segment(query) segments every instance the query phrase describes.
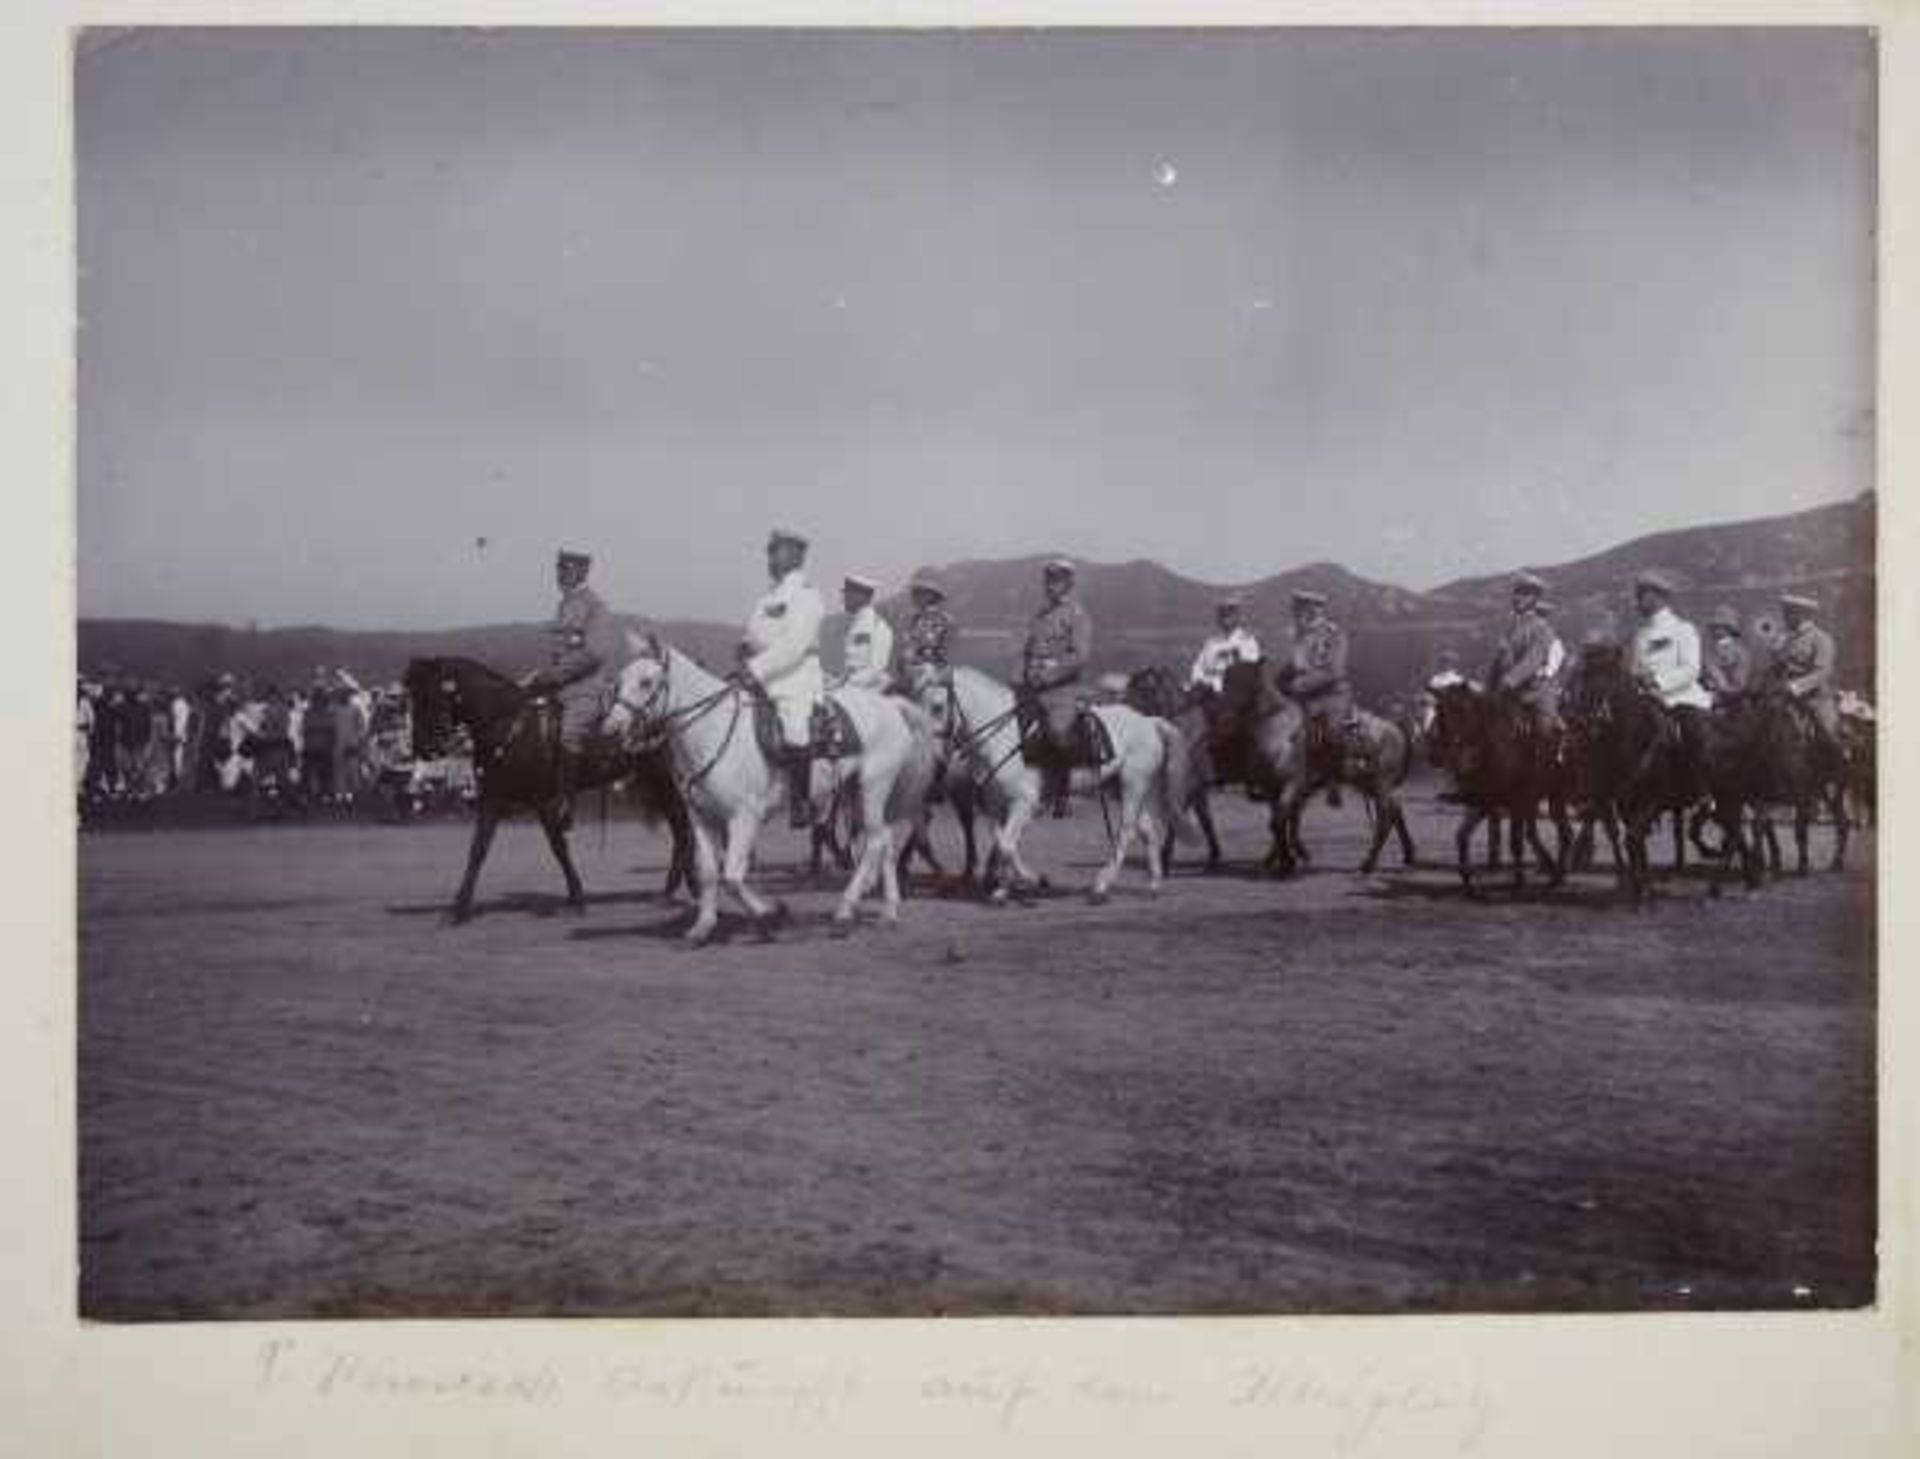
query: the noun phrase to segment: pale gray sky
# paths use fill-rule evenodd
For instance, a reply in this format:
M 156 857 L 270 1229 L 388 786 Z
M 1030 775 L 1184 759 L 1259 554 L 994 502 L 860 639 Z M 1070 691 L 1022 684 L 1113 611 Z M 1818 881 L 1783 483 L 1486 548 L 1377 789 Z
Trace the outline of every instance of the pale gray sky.
M 765 529 L 786 522 L 814 535 L 817 578 L 1054 548 L 1105 561 L 1148 555 L 1197 578 L 1238 582 L 1317 558 L 1418 588 L 1464 573 L 1570 557 L 1648 530 L 1837 501 L 1872 484 L 1872 46 L 1861 32 L 678 33 L 674 32 L 141 31 L 84 50 L 76 69 L 80 230 L 80 606 L 82 614 L 424 627 L 543 613 L 557 543 L 593 549 L 599 586 L 623 610 L 736 619 L 759 589 Z

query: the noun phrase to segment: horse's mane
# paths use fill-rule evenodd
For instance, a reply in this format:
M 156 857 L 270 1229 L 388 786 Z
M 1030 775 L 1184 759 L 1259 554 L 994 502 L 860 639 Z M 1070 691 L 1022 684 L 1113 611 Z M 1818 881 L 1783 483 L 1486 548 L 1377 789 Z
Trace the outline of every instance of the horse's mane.
M 427 675 L 443 675 L 449 672 L 473 673 L 499 686 L 518 689 L 522 687 L 513 677 L 470 657 L 457 655 L 418 656 L 410 660 L 404 678 L 409 683 Z

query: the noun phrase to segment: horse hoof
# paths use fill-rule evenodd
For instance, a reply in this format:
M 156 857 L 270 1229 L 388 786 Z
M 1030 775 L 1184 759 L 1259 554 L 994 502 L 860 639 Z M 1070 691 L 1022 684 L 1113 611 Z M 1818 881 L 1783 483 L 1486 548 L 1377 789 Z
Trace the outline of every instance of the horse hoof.
M 442 914 L 441 922 L 443 926 L 452 927 L 464 926 L 472 920 L 473 914 L 470 908 L 455 907 Z
M 829 928 L 829 935 L 836 939 L 843 940 L 851 937 L 855 929 L 856 923 L 855 918 L 851 916 L 843 916 L 836 914 Z
M 682 943 L 689 948 L 697 948 L 704 947 L 711 939 L 715 930 L 711 927 L 703 927 L 696 925 L 682 935 Z
M 1110 894 L 1103 891 L 1096 890 L 1089 892 L 1087 899 L 1090 905 L 1099 906 L 1104 905 L 1110 900 Z

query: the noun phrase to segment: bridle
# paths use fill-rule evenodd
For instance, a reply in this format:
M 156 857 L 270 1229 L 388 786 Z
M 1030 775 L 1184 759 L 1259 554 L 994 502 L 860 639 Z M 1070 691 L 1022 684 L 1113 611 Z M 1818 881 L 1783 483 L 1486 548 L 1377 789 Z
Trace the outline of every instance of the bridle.
M 640 655 L 659 665 L 659 673 L 647 695 L 635 701 L 624 694 L 624 674 L 616 683 L 612 706 L 627 709 L 639 734 L 630 733 L 625 737 L 628 750 L 636 754 L 654 753 L 668 744 L 677 728 L 683 730 L 715 710 L 723 700 L 732 699 L 733 715 L 717 750 L 695 771 L 683 777 L 676 771 L 672 772 L 683 796 L 703 782 L 725 756 L 732 743 L 745 710 L 747 690 L 734 680 L 724 681 L 716 690 L 679 709 L 664 709 L 670 697 L 671 658 L 665 653 L 650 651 Z

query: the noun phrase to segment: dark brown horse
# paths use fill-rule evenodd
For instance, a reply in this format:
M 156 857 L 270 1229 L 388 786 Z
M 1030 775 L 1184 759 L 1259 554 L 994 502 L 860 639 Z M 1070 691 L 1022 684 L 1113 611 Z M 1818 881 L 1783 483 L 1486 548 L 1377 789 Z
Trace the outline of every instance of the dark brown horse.
M 569 908 L 584 910 L 585 892 L 567 844 L 568 803 L 561 790 L 557 706 L 509 678 L 469 658 L 416 658 L 408 664 L 404 680 L 411 706 L 414 755 L 422 759 L 438 759 L 461 729 L 472 743 L 478 797 L 477 816 L 465 872 L 448 915 L 457 924 L 471 918 L 476 882 L 499 822 L 518 808 L 534 813 L 563 872 Z M 589 741 L 570 781 L 579 791 L 628 782 L 645 814 L 668 821 L 674 843 L 664 894 L 695 889 L 690 825 L 685 804 L 663 758 L 657 753 L 635 755 L 609 742 Z
M 1791 700 L 1777 682 L 1766 683 L 1757 691 L 1728 700 L 1716 711 L 1711 726 L 1716 792 L 1735 798 L 1751 815 L 1770 870 L 1778 874 L 1781 861 L 1772 810 L 1783 805 L 1792 812 L 1799 875 L 1809 873 L 1809 831 L 1818 810 L 1826 809 L 1836 834 L 1829 869 L 1842 870 L 1852 822 L 1847 809 L 1847 765 L 1842 746 L 1823 739 L 1805 710 Z
M 1718 870 L 1711 889 L 1717 894 L 1730 862 L 1737 856 L 1750 885 L 1757 881 L 1757 862 L 1744 830 L 1754 784 L 1745 771 L 1752 763 L 1752 747 L 1728 732 L 1724 720 L 1703 720 L 1698 750 L 1690 754 L 1678 715 L 1636 678 L 1618 655 L 1604 655 L 1587 662 L 1567 703 L 1568 759 L 1574 798 L 1586 816 L 1599 816 L 1612 839 L 1617 824 L 1616 864 L 1621 885 L 1635 901 L 1643 901 L 1652 888 L 1647 840 L 1662 815 L 1675 816 L 1675 844 L 1680 846 L 1683 826 L 1707 816 L 1719 828 Z
M 1429 742 L 1433 763 L 1451 778 L 1450 799 L 1464 807 L 1464 816 L 1456 834 L 1458 872 L 1469 895 L 1477 895 L 1471 843 L 1474 832 L 1490 815 L 1499 814 L 1507 820 L 1511 849 L 1510 874 L 1514 887 L 1524 887 L 1529 846 L 1553 887 L 1564 879 L 1563 857 L 1571 840 L 1555 746 L 1534 720 L 1532 711 L 1514 696 L 1461 682 L 1438 691 Z M 1540 838 L 1539 823 L 1543 809 L 1559 834 L 1556 852 L 1549 854 Z
M 1346 786 L 1360 794 L 1371 826 L 1371 839 L 1359 870 L 1372 873 L 1390 835 L 1396 836 L 1403 866 L 1413 866 L 1417 858 L 1398 793 L 1410 770 L 1409 742 L 1405 731 L 1393 721 L 1357 708 L 1345 726 L 1332 728 L 1321 741 L 1309 726 L 1297 737 L 1294 762 L 1285 778 L 1289 788 L 1282 793 L 1280 813 L 1285 829 L 1280 868 L 1283 874 L 1290 872 L 1301 846 L 1300 823 L 1307 804 L 1322 790 Z

